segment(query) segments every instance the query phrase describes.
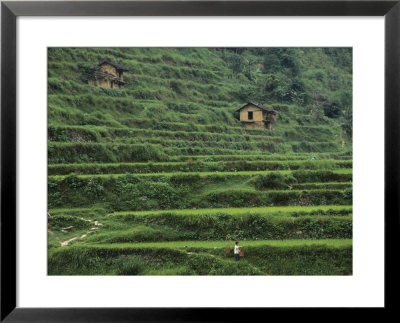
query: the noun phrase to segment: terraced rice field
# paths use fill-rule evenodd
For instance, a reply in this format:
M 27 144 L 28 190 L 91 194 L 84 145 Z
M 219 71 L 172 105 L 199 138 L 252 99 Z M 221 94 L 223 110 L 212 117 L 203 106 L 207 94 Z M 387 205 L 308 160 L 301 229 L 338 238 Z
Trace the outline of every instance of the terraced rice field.
M 233 95 L 244 81 L 230 77 L 231 69 L 212 53 L 198 48 L 191 56 L 180 52 L 170 51 L 175 65 L 167 63 L 160 48 L 147 51 L 106 49 L 52 49 L 49 53 L 48 206 L 50 216 L 48 221 L 49 275 L 352 275 L 352 152 L 351 143 L 336 120 L 309 114 L 299 103 L 282 103 L 271 99 L 280 115 L 272 131 L 264 129 L 246 129 L 233 116 L 242 101 Z M 125 76 L 128 84 L 124 90 L 106 89 L 90 86 L 82 81 L 81 68 L 101 60 L 105 55 L 126 65 L 132 71 Z M 238 263 L 234 261 L 233 247 L 238 240 L 245 254 Z
M 351 274 L 352 252 L 352 215 L 351 196 L 346 196 L 346 190 L 351 189 L 351 163 L 336 159 L 334 165 L 342 168 L 315 170 L 302 169 L 309 161 L 286 163 L 298 170 L 167 172 L 169 165 L 192 168 L 189 162 L 167 163 L 92 164 L 50 165 L 52 172 L 57 169 L 87 173 L 83 175 L 49 175 L 50 195 L 59 197 L 59 205 L 71 207 L 58 208 L 55 204 L 51 209 L 49 238 L 51 256 L 49 260 L 50 274 L 125 275 L 129 274 L 160 275 L 248 275 L 278 275 Z M 235 268 L 232 252 L 235 240 L 239 240 L 246 254 Z M 268 162 L 261 167 L 281 168 L 281 162 Z M 216 165 L 206 162 L 199 166 L 207 169 Z M 268 187 L 278 177 L 278 187 Z M 129 171 L 118 173 L 120 167 L 127 167 Z M 229 169 L 224 162 L 219 167 Z M 140 172 L 128 172 L 140 168 Z M 59 220 L 63 227 L 56 225 Z

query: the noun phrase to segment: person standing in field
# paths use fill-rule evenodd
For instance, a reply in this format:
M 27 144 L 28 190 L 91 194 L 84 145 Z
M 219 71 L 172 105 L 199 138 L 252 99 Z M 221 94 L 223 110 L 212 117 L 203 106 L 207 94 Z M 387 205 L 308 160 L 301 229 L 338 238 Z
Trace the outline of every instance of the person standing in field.
M 234 247 L 234 249 L 235 261 L 239 261 L 240 257 L 240 250 L 241 246 L 239 246 L 239 242 L 237 240 Z

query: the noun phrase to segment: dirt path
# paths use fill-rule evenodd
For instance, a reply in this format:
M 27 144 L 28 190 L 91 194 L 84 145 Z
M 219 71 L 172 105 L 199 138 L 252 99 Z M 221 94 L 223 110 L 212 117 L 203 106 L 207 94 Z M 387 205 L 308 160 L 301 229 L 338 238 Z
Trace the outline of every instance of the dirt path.
M 70 242 L 71 242 L 79 238 L 80 239 L 82 239 L 92 232 L 93 232 L 99 228 L 97 227 L 104 225 L 98 221 L 94 221 L 81 218 L 79 219 L 81 219 L 88 222 L 93 223 L 93 225 L 86 233 L 81 235 L 81 236 L 74 237 L 68 240 L 61 242 L 60 240 L 59 242 L 61 246 L 68 246 Z

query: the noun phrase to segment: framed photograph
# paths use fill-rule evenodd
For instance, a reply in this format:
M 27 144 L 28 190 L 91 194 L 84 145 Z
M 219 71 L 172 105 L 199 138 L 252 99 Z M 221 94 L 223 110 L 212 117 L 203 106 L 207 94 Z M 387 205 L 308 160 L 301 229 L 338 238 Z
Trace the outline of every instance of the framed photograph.
M 71 322 L 100 321 L 235 321 L 240 317 L 274 308 L 378 308 L 390 310 L 395 306 L 391 293 L 399 281 L 393 273 L 396 238 L 398 233 L 398 192 L 399 26 L 400 4 L 396 1 L 112 1 L 38 2 L 6 1 L 2 2 L 1 155 L 1 320 L 6 322 L 33 321 Z

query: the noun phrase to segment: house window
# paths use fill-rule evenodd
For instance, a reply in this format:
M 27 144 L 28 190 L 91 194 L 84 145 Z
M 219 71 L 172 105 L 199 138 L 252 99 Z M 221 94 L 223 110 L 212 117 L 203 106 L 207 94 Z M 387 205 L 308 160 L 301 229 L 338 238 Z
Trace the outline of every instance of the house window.
M 253 120 L 253 112 L 248 112 L 248 120 Z

